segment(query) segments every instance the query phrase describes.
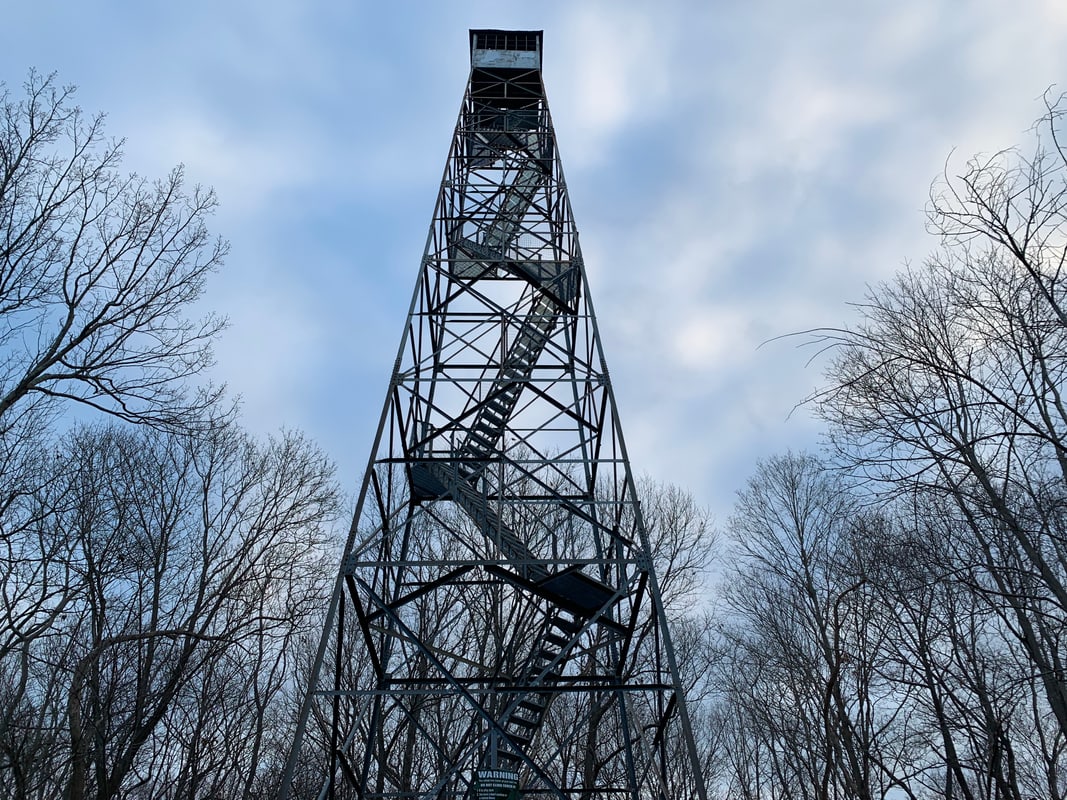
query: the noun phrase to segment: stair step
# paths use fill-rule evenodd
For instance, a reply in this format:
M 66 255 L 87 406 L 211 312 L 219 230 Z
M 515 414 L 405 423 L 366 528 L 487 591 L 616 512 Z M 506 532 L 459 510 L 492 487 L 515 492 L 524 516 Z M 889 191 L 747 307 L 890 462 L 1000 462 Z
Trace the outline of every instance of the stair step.
M 504 427 L 504 417 L 500 417 L 486 410 L 475 424 L 475 430 L 499 433 L 500 429 Z
M 573 620 L 568 620 L 562 617 L 558 616 L 549 619 L 549 625 L 558 629 L 568 634 L 573 634 L 579 631 L 582 626 L 581 622 Z
M 525 328 L 529 337 L 536 343 L 538 350 L 542 350 L 546 343 L 550 333 L 550 329 L 545 326 L 546 320 L 551 321 L 552 317 L 546 317 L 535 312 L 526 319 Z
M 561 648 L 569 642 L 569 639 L 552 633 L 547 633 L 544 638 L 548 642 L 556 645 Z
M 528 719 L 513 715 L 509 718 L 509 722 L 528 729 L 534 729 L 541 723 L 536 719 Z
M 525 699 L 519 702 L 518 708 L 533 712 L 537 715 L 542 714 L 547 706 L 547 697 L 543 695 L 536 695 L 529 699 Z M 540 702 L 543 700 L 546 702 Z
M 479 411 L 473 423 L 472 428 L 476 430 L 480 429 L 495 430 L 499 430 L 504 420 L 498 415 L 489 411 L 483 407 Z
M 468 434 L 468 442 L 473 439 L 473 443 L 479 445 L 487 452 L 491 452 L 494 447 L 493 442 L 472 430 Z
M 558 670 L 558 666 L 545 673 L 544 672 L 543 681 L 546 682 L 553 683 L 559 680 L 561 674 Z M 550 662 L 546 662 L 543 664 L 538 666 L 535 670 L 536 673 L 541 673 Z

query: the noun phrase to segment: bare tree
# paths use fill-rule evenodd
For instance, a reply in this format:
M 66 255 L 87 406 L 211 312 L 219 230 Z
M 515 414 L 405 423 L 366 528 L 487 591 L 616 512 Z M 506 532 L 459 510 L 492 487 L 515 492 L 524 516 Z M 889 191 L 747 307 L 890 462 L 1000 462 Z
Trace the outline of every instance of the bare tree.
M 294 434 L 261 445 L 229 424 L 211 431 L 183 434 L 149 429 L 91 428 L 74 433 L 63 442 L 64 493 L 73 500 L 56 521 L 71 543 L 66 566 L 78 579 L 61 617 L 45 633 L 23 640 L 0 665 L 0 685 L 20 684 L 21 693 L 0 699 L 0 712 L 15 723 L 1 738 L 11 751 L 9 769 L 0 769 L 0 790 L 9 796 L 113 797 L 136 785 L 146 797 L 265 797 L 272 783 L 270 753 L 288 731 L 280 716 L 293 686 L 297 639 L 317 620 L 327 586 L 325 534 L 339 503 L 330 463 L 314 448 Z M 16 744 L 27 729 L 44 735 L 39 753 L 18 753 Z
M 839 797 L 871 800 L 905 788 L 899 778 L 908 745 L 899 725 L 897 690 L 880 671 L 884 633 L 868 590 L 864 550 L 877 522 L 839 478 L 811 456 L 785 455 L 764 461 L 740 494 L 728 529 L 737 550 L 726 580 L 727 615 L 723 624 L 724 656 L 718 667 L 727 716 L 744 742 L 745 758 L 735 757 L 733 783 L 742 795 L 759 796 L 756 785 L 762 783 L 773 796 Z
M 227 251 L 225 243 L 208 235 L 207 222 L 217 205 L 213 191 L 186 187 L 181 166 L 156 182 L 121 171 L 122 142 L 106 137 L 102 116 L 86 116 L 73 102 L 74 90 L 32 71 L 18 95 L 0 86 L 0 794 L 19 798 L 44 797 L 258 797 L 271 795 L 288 734 L 288 707 L 306 629 L 321 611 L 327 528 L 339 502 L 330 464 L 310 443 L 291 433 L 261 444 L 237 429 L 219 391 L 196 383 L 211 361 L 210 344 L 224 323 L 213 315 L 197 320 L 192 309 Z M 80 406 L 112 417 L 110 426 L 72 429 L 65 413 Z
M 981 550 L 967 523 L 950 500 L 935 504 L 928 495 L 915 495 L 893 504 L 893 527 L 868 547 L 869 583 L 888 631 L 884 641 L 884 673 L 898 685 L 913 731 L 922 733 L 929 749 L 919 760 L 913 782 L 946 797 L 975 798 L 1062 797 L 1062 736 L 1042 697 L 1043 691 L 1025 647 L 1021 644 L 988 575 Z
M 964 525 L 983 579 L 974 584 L 1022 643 L 1052 718 L 1067 735 L 1067 671 L 1062 644 L 1067 624 L 1067 381 L 1067 154 L 1060 142 L 1062 108 L 1052 103 L 1037 127 L 1037 142 L 1030 155 L 1013 150 L 971 160 L 959 177 L 947 176 L 935 186 L 929 224 L 941 238 L 942 248 L 921 268 L 908 270 L 892 283 L 875 288 L 862 308 L 862 321 L 854 328 L 820 332 L 816 340 L 834 350 L 827 388 L 814 397 L 842 456 L 891 491 L 920 493 L 931 503 L 949 502 Z
M 0 96 L 0 431 L 10 432 L 17 418 L 48 412 L 57 400 L 75 401 L 127 420 L 174 424 L 209 406 L 214 394 L 190 396 L 184 380 L 200 372 L 210 360 L 209 342 L 222 325 L 216 317 L 194 322 L 185 316 L 204 288 L 204 280 L 221 262 L 227 245 L 209 236 L 205 222 L 217 206 L 214 192 L 196 187 L 187 194 L 181 166 L 157 182 L 121 172 L 122 143 L 105 137 L 102 115 L 87 117 L 73 103 L 74 88 L 57 86 L 54 77 L 31 72 L 17 100 L 5 88 Z

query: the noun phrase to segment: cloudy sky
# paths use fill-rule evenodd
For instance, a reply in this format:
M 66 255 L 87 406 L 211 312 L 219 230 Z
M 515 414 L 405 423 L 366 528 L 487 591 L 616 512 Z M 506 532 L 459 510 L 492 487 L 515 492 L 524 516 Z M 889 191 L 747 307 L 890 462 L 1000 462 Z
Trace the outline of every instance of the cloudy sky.
M 245 423 L 255 431 L 302 428 L 332 454 L 351 489 L 366 463 L 468 72 L 468 27 L 545 30 L 545 82 L 634 469 L 687 487 L 722 520 L 757 459 L 791 448 L 817 448 L 820 427 L 798 404 L 820 381 L 819 366 L 781 334 L 848 321 L 867 287 L 924 258 L 937 244 L 923 229 L 930 183 L 943 168 L 958 172 L 969 156 L 1025 142 L 1046 90 L 1067 91 L 1067 4 L 1059 0 L 898 0 L 894 3 L 775 0 L 560 2 L 380 2 L 309 0 L 187 0 L 179 4 L 106 0 L 36 0 L 6 6 L 0 37 L 0 78 L 16 91 L 31 66 L 78 85 L 82 109 L 107 112 L 109 134 L 126 138 L 127 168 L 155 177 L 184 162 L 190 180 L 214 186 L 223 202 L 213 228 L 231 242 L 232 255 L 211 284 L 205 306 L 229 317 L 231 325 L 218 347 L 216 376 L 242 397 Z

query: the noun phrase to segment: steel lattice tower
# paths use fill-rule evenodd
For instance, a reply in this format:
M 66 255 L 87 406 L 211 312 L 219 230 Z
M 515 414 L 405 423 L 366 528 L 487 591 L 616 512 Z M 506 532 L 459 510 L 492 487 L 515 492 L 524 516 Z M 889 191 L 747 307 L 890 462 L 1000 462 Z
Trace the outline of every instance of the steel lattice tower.
M 588 798 L 670 800 L 705 797 L 694 742 L 592 305 L 541 78 L 542 32 L 471 30 L 471 71 L 400 348 L 286 772 L 281 796 L 359 798 Z

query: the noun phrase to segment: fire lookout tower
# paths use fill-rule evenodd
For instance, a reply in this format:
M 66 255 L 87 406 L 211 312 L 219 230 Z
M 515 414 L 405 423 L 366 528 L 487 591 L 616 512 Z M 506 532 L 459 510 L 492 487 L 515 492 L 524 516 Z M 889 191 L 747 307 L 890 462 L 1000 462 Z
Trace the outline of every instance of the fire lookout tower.
M 542 32 L 474 30 L 470 32 L 471 70 L 401 342 L 285 775 L 281 796 L 372 799 L 501 800 L 516 798 L 670 800 L 706 798 L 695 745 L 600 339 L 542 82 Z

